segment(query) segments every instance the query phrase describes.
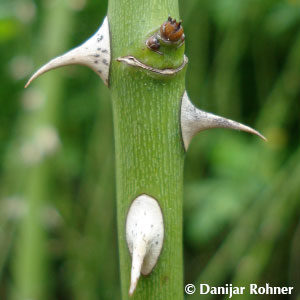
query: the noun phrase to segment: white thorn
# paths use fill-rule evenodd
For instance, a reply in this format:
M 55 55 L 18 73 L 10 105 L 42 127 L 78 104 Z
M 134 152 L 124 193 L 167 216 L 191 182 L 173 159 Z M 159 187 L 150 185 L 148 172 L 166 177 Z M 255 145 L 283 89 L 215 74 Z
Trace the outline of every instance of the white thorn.
M 141 274 L 146 275 L 150 274 L 157 262 L 162 248 L 164 236 L 164 228 L 162 212 L 158 203 L 155 199 L 147 195 L 143 194 L 136 198 L 132 203 L 128 212 L 126 223 L 126 239 L 129 250 L 132 257 L 131 280 L 129 292 L 129 296 L 133 294 L 136 288 L 140 275 Z
M 88 66 L 98 74 L 102 79 L 107 86 L 108 84 L 109 72 L 109 68 L 111 59 L 110 42 L 109 30 L 109 26 L 107 17 L 105 17 L 103 23 L 95 34 L 85 42 L 81 45 L 75 48 L 64 54 L 53 59 L 49 62 L 43 66 L 36 72 L 32 76 L 26 84 L 25 87 L 26 89 L 32 81 L 44 73 L 56 68 L 62 67 L 63 66 L 76 64 Z
M 191 102 L 185 90 L 182 100 L 181 111 L 181 122 L 182 136 L 184 144 L 185 150 L 187 150 L 191 140 L 197 133 L 208 129 L 215 128 L 226 128 L 248 132 L 256 135 L 266 141 L 265 137 L 257 131 L 250 127 L 229 119 L 212 114 L 201 110 L 195 107 Z
M 147 246 L 145 241 L 142 239 L 139 240 L 134 242 L 132 256 L 131 280 L 131 282 L 129 291 L 129 295 L 132 295 L 135 290 L 140 276 L 143 263 L 146 253 Z

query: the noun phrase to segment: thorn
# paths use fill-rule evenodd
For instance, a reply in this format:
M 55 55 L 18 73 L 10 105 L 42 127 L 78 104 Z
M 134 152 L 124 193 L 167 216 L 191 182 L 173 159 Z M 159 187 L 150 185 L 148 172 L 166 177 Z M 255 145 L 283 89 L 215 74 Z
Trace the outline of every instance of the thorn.
M 57 57 L 53 59 L 43 66 L 37 71 L 36 71 L 28 81 L 25 86 L 26 89 L 30 84 L 30 83 L 41 75 L 49 71 L 63 66 L 75 64 L 78 64 L 79 59 L 78 56 L 78 52 L 79 52 L 78 48 L 76 48 L 72 50 L 61 56 Z
M 76 64 L 83 65 L 87 66 L 94 70 L 102 79 L 106 85 L 108 81 L 110 60 L 111 59 L 110 50 L 110 44 L 109 29 L 108 20 L 106 16 L 103 23 L 95 34 L 89 39 L 81 45 L 71 50 L 64 54 L 53 59 L 38 70 L 32 76 L 28 81 L 25 86 L 26 89 L 29 86 L 31 82 L 41 75 L 49 71 L 63 66 Z M 96 55 L 100 57 L 102 62 L 106 62 L 101 65 L 101 72 L 99 72 L 99 66 L 93 59 Z M 101 43 L 101 48 L 105 50 L 99 54 L 97 52 Z
M 140 274 L 147 275 L 151 273 L 157 262 L 162 248 L 164 236 L 164 228 L 162 212 L 158 203 L 155 199 L 145 194 L 144 194 L 137 197 L 132 203 L 128 212 L 126 222 L 126 238 L 129 250 L 132 257 L 131 279 L 129 291 L 129 296 L 133 295 L 140 277 Z
M 136 242 L 133 246 L 132 262 L 131 275 L 131 280 L 129 292 L 129 295 L 132 296 L 137 286 L 138 281 L 141 274 L 141 271 L 146 252 L 146 243 L 141 238 L 140 240 Z
M 251 133 L 256 135 L 265 141 L 268 141 L 263 135 L 254 129 L 250 127 L 235 121 L 206 112 L 199 109 L 194 106 L 191 102 L 185 90 L 182 100 L 181 115 L 181 123 L 182 135 L 185 148 L 187 150 L 190 142 L 194 135 L 202 131 L 213 128 L 226 128 L 231 129 L 238 130 Z

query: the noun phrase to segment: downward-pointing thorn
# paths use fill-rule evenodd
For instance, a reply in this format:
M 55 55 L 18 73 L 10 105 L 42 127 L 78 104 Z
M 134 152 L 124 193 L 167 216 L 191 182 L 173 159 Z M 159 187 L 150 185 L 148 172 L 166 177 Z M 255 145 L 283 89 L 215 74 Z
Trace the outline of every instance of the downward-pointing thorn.
M 141 272 L 141 270 L 145 256 L 147 248 L 147 246 L 144 240 L 140 239 L 136 241 L 135 242 L 133 246 L 132 260 L 131 277 L 131 281 L 130 286 L 129 293 L 130 297 L 134 292 L 136 288 Z
M 162 248 L 164 236 L 164 228 L 162 212 L 158 203 L 155 199 L 147 195 L 142 194 L 133 201 L 128 212 L 126 223 L 126 238 L 128 247 L 132 258 L 131 279 L 129 291 L 129 295 L 132 295 L 136 289 L 140 274 L 146 275 L 150 274 L 157 262 Z

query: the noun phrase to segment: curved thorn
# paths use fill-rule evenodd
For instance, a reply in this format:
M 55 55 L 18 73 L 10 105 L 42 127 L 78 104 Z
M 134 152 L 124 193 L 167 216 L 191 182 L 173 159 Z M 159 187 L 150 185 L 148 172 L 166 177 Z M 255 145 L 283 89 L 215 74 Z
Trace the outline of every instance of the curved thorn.
M 39 77 L 41 75 L 51 70 L 64 66 L 74 64 L 78 64 L 78 59 L 76 59 L 76 54 L 77 48 L 74 49 L 61 56 L 55 58 L 50 61 L 35 72 L 28 81 L 25 86 L 26 89 L 29 85 L 30 85 L 32 81 Z
M 95 34 L 89 39 L 81 45 L 69 51 L 61 56 L 56 57 L 36 71 L 28 81 L 25 86 L 26 89 L 32 81 L 44 73 L 49 71 L 63 66 L 76 64 L 88 66 L 98 74 L 102 79 L 106 85 L 108 85 L 109 69 L 111 57 L 110 48 L 109 26 L 107 17 L 105 17 L 103 23 Z
M 132 257 L 131 280 L 129 292 L 129 295 L 132 295 L 136 289 L 140 274 L 147 275 L 151 273 L 157 262 L 163 245 L 164 235 L 164 228 L 162 212 L 158 203 L 155 199 L 145 194 L 142 194 L 133 201 L 128 212 L 126 222 L 126 239 L 129 250 Z
M 197 133 L 208 129 L 215 128 L 226 128 L 248 132 L 254 134 L 258 136 L 262 139 L 266 141 L 267 139 L 260 133 L 254 129 L 248 126 L 242 124 L 238 122 L 203 111 L 195 107 L 191 102 L 185 90 L 182 100 L 181 113 L 181 122 L 182 136 L 184 144 L 185 150 L 187 150 L 191 140 Z

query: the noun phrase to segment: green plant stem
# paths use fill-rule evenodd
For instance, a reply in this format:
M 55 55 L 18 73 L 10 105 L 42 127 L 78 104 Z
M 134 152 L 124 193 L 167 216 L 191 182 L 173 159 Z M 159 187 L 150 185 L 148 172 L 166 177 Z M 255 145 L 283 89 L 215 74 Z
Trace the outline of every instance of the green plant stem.
M 144 193 L 157 199 L 161 207 L 164 219 L 165 231 L 165 238 L 162 252 L 155 268 L 147 278 L 141 276 L 136 291 L 131 299 L 183 299 L 182 227 L 182 196 L 184 151 L 181 138 L 180 125 L 180 110 L 181 98 L 184 91 L 184 70 L 171 78 L 155 78 L 143 71 L 122 64 L 116 61 L 117 56 L 134 55 L 150 65 L 157 67 L 175 67 L 182 62 L 184 47 L 173 54 L 166 53 L 163 57 L 145 48 L 145 41 L 150 33 L 159 28 L 169 15 L 175 18 L 179 17 L 177 0 L 153 1 L 146 0 L 140 1 L 110 0 L 108 12 L 111 36 L 112 60 L 110 82 L 113 106 L 116 159 L 117 191 L 117 212 L 122 298 L 127 300 L 130 280 L 131 258 L 126 244 L 125 231 L 126 216 L 131 202 L 138 196 Z M 167 59 L 172 56 L 171 60 Z

